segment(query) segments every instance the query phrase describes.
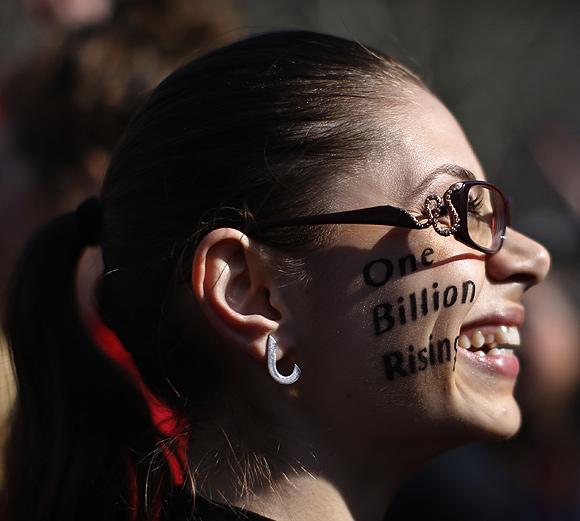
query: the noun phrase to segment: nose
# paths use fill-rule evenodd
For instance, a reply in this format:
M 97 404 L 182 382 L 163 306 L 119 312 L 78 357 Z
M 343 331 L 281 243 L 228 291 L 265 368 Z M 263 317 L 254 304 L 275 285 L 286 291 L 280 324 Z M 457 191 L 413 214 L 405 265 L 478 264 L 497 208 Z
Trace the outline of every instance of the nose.
M 489 278 L 499 282 L 519 282 L 524 284 L 526 289 L 542 281 L 548 273 L 550 265 L 550 254 L 542 245 L 530 238 L 508 227 L 506 234 L 506 238 L 500 251 L 487 257 L 486 267 Z

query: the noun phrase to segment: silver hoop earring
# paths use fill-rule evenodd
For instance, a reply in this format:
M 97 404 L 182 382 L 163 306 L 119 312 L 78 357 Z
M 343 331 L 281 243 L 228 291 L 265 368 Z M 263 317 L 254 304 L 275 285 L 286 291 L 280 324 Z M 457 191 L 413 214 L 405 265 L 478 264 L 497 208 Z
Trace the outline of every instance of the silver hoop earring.
M 268 370 L 272 378 L 278 383 L 287 385 L 296 382 L 300 376 L 301 370 L 295 363 L 292 373 L 286 377 L 278 372 L 276 363 L 277 361 L 276 352 L 277 354 L 278 345 L 274 337 L 269 335 L 267 342 L 267 362 Z

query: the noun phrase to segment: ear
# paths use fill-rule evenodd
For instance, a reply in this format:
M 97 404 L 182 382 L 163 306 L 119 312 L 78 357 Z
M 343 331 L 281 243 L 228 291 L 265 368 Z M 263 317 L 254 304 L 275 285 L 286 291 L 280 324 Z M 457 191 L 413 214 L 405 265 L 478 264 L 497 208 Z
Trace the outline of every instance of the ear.
M 240 231 L 230 228 L 220 228 L 210 232 L 202 239 L 195 252 L 192 268 L 192 286 L 194 294 L 207 319 L 226 341 L 261 361 L 265 360 L 267 339 L 268 335 L 276 331 L 287 313 L 281 301 L 280 296 L 274 282 L 275 274 L 258 250 L 252 240 Z M 284 355 L 284 346 L 280 344 L 280 355 Z

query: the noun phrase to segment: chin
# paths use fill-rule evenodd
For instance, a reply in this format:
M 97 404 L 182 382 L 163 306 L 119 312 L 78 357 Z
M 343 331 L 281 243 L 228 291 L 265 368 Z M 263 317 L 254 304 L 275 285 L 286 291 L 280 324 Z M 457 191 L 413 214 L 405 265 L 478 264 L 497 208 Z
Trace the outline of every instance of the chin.
M 482 404 L 480 409 L 471 409 L 466 422 L 468 442 L 486 441 L 500 441 L 509 439 L 515 435 L 519 430 L 521 425 L 521 411 L 519 406 L 513 396 L 495 402 Z
M 487 429 L 491 438 L 498 440 L 505 440 L 510 438 L 517 434 L 521 426 L 522 421 L 521 412 L 519 406 L 514 398 L 512 398 L 511 403 L 503 409 L 501 411 L 497 418 L 497 421 Z
M 521 413 L 520 408 L 514 396 L 516 374 L 502 374 L 503 368 L 497 359 L 493 360 L 492 367 L 485 359 L 481 363 L 478 357 L 474 362 L 471 356 L 465 357 L 460 349 L 458 359 L 457 370 L 451 377 L 453 382 L 450 388 L 451 405 L 471 441 L 493 441 L 509 439 L 517 433 L 521 425 Z

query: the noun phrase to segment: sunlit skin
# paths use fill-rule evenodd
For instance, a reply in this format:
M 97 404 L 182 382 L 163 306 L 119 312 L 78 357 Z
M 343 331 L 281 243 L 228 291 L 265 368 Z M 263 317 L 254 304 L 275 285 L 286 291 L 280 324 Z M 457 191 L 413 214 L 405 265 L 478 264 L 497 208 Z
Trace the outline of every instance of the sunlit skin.
M 449 237 L 442 237 L 432 229 L 417 230 L 365 225 L 340 225 L 329 243 L 307 257 L 306 267 L 311 283 L 294 283 L 269 266 L 271 258 L 251 239 L 232 229 L 216 229 L 203 239 L 194 256 L 192 286 L 198 304 L 236 362 L 232 385 L 240 402 L 268 412 L 269 423 L 245 425 L 252 438 L 268 438 L 268 425 L 276 425 L 282 438 L 275 457 L 298 470 L 274 477 L 276 484 L 236 498 L 226 473 L 206 480 L 201 492 L 225 498 L 277 520 L 381 520 L 391 493 L 408 474 L 429 457 L 467 441 L 508 438 L 520 426 L 520 412 L 512 393 L 517 378 L 485 369 L 459 348 L 453 362 L 429 366 L 423 371 L 390 380 L 385 375 L 384 353 L 429 345 L 429 337 L 454 339 L 473 324 L 489 327 L 520 320 L 522 292 L 545 277 L 549 264 L 548 252 L 537 243 L 509 228 L 503 249 L 495 255 L 485 255 Z M 441 173 L 426 183 L 429 173 L 445 165 L 458 165 L 484 180 L 482 169 L 457 122 L 443 105 L 430 94 L 418 90 L 398 120 L 397 144 L 378 154 L 333 193 L 332 211 L 391 204 L 419 213 L 427 194 L 442 194 L 458 178 Z M 379 335 L 374 332 L 372 310 L 379 302 L 391 302 L 436 283 L 442 288 L 469 280 L 476 284 L 476 299 L 438 310 Z M 388 258 L 394 262 L 412 253 L 418 260 L 427 247 L 433 250 L 429 264 L 403 276 L 395 271 L 387 283 L 376 288 L 364 283 L 363 267 L 373 259 Z M 295 361 L 303 371 L 300 380 L 289 387 L 274 383 L 264 368 L 267 334 L 275 335 L 280 347 L 279 371 L 288 373 Z

